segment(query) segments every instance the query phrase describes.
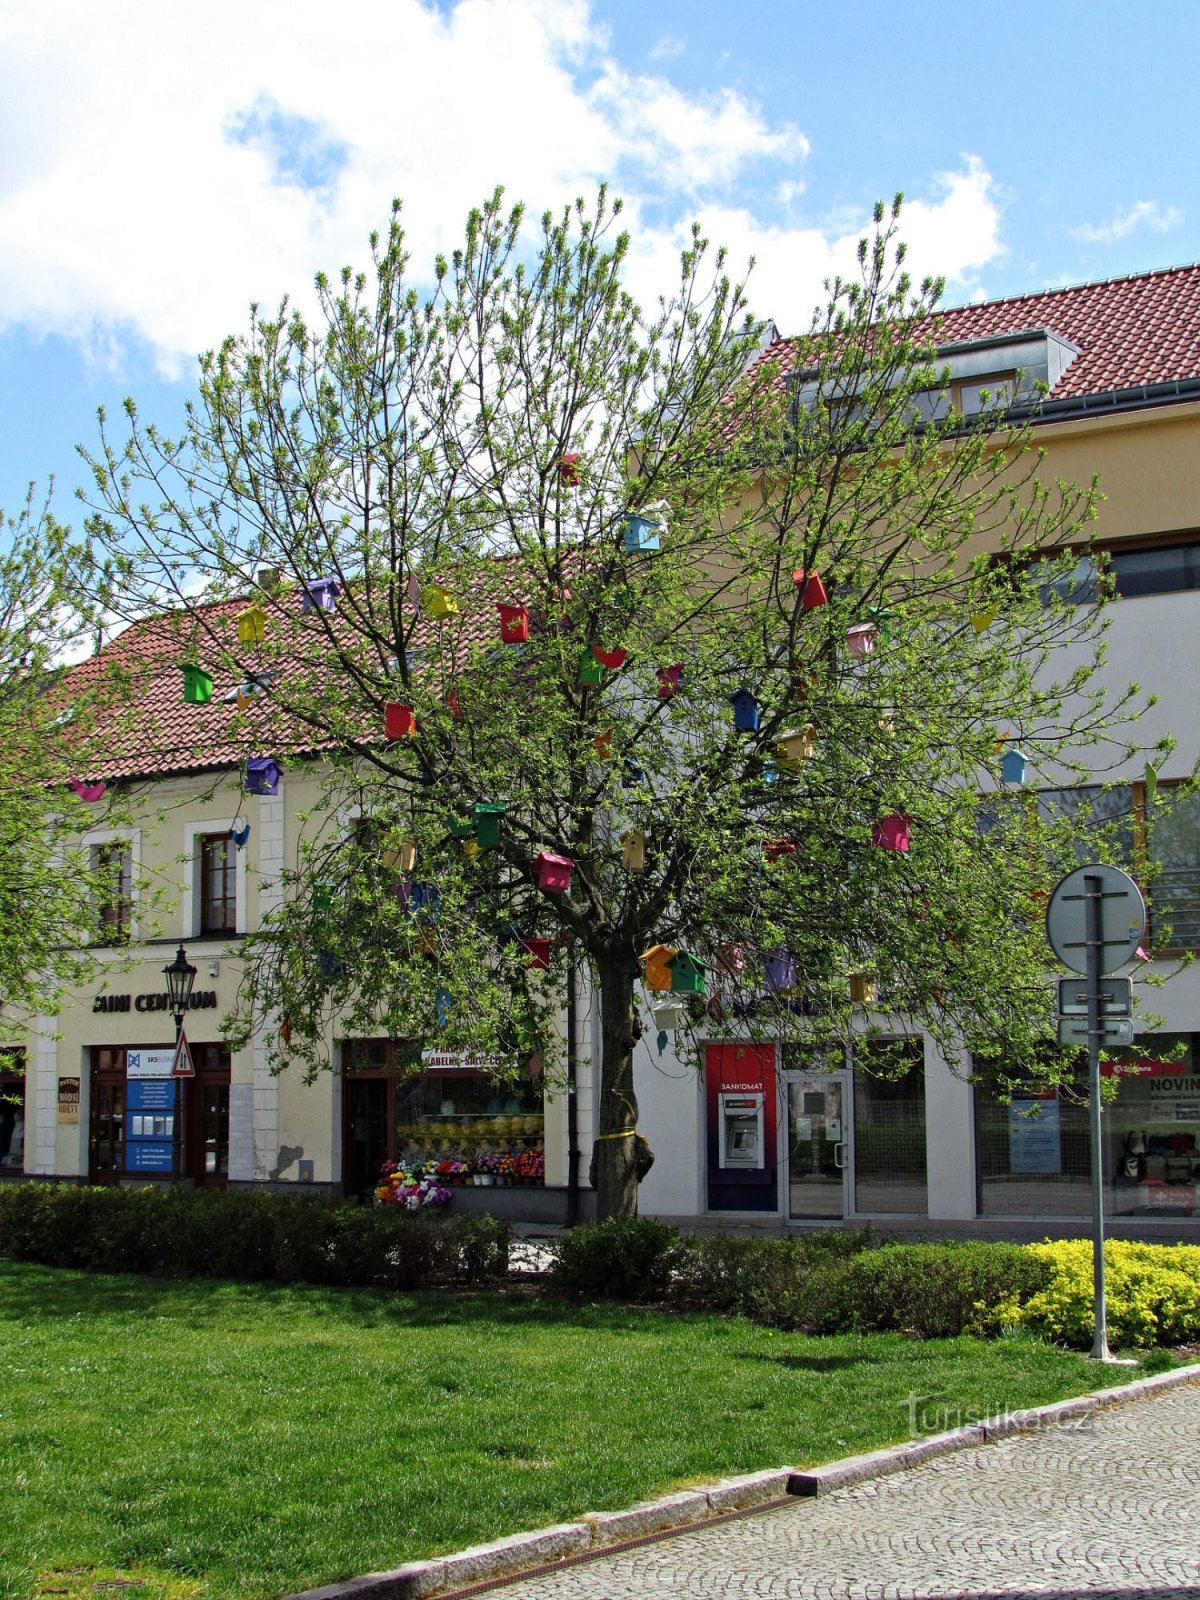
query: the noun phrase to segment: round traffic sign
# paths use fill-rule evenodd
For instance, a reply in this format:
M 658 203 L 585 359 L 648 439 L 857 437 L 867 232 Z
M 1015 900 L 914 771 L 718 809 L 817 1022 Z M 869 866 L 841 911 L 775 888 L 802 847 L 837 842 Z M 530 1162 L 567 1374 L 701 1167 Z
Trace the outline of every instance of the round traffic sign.
M 1109 865 L 1096 864 L 1081 867 L 1067 874 L 1053 890 L 1046 912 L 1046 936 L 1059 961 L 1081 975 L 1087 971 L 1087 904 L 1098 889 L 1100 921 L 1099 930 L 1100 972 L 1107 975 L 1133 959 L 1145 936 L 1145 903 L 1136 882 L 1126 873 Z

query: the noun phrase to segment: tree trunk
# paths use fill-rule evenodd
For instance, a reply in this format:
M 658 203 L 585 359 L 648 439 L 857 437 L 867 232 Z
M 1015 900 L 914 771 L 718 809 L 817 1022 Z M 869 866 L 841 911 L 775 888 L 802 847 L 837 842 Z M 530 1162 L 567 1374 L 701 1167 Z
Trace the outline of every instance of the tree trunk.
M 637 1106 L 633 1078 L 633 1052 L 635 1041 L 635 970 L 626 970 L 616 963 L 599 967 L 602 1044 L 600 1071 L 599 1126 L 592 1162 L 599 1218 L 636 1216 L 639 1169 L 637 1154 Z

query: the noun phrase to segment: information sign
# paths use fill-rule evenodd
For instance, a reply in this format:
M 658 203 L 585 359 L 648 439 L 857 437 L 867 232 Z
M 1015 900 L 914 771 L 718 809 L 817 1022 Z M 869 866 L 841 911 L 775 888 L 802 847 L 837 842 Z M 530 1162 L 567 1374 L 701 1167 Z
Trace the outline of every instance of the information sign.
M 126 1054 L 126 1072 L 127 1080 L 144 1079 L 170 1079 L 175 1053 L 174 1047 L 165 1049 L 144 1050 L 129 1050 Z
M 126 1171 L 134 1172 L 172 1173 L 174 1165 L 174 1143 L 169 1140 L 143 1140 L 127 1144 L 125 1157 Z
M 171 1079 L 141 1079 L 127 1083 L 126 1108 L 130 1111 L 174 1111 L 176 1098 L 176 1085 Z
M 1133 1043 L 1134 1033 L 1132 1019 L 1123 1017 L 1101 1018 L 1099 1041 L 1100 1046 L 1120 1045 L 1127 1046 Z M 1058 1023 L 1058 1040 L 1060 1044 L 1086 1046 L 1089 1042 L 1088 1019 L 1084 1017 L 1063 1017 Z
M 1106 977 L 1102 979 L 1098 994 L 1101 1017 L 1129 1017 L 1132 1013 L 1132 984 L 1129 978 Z M 1083 978 L 1063 978 L 1058 981 L 1058 1010 L 1061 1017 L 1086 1017 L 1088 1013 L 1087 979 Z

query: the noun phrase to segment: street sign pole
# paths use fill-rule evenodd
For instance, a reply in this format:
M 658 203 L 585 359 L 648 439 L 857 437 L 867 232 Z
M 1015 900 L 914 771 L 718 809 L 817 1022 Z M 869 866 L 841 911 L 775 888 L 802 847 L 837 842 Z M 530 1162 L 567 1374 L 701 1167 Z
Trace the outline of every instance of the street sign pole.
M 1107 1336 L 1106 1291 L 1104 1254 L 1103 1151 L 1100 1093 L 1100 1048 L 1102 1033 L 1100 988 L 1104 929 L 1102 880 L 1097 874 L 1084 874 L 1084 891 L 1088 1033 L 1089 1103 L 1093 1224 L 1094 1334 L 1091 1358 L 1105 1362 L 1111 1360 Z

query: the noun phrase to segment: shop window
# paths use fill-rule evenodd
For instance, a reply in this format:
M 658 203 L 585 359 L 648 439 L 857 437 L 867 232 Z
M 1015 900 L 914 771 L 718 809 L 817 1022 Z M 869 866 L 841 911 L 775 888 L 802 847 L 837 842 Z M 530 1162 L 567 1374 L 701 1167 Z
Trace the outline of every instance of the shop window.
M 1104 1071 L 1120 1078 L 1117 1096 L 1104 1115 L 1106 1207 L 1111 1214 L 1141 1217 L 1195 1215 L 1200 1177 L 1200 1075 L 1196 1071 L 1192 1036 L 1146 1036 L 1139 1042 L 1145 1054 L 1139 1059 L 1105 1066 Z
M 345 1141 L 344 1180 L 347 1192 L 367 1197 L 377 1182 L 381 1165 L 388 1160 L 407 1166 L 435 1164 L 440 1180 L 451 1185 L 495 1186 L 539 1185 L 544 1182 L 544 1122 L 542 1082 L 531 1073 L 503 1082 L 473 1067 L 421 1072 L 419 1047 L 382 1040 L 346 1041 L 342 1047 Z
M 229 1094 L 232 1053 L 221 1043 L 190 1043 L 196 1077 L 180 1081 L 170 1104 L 155 1105 L 153 1114 L 180 1119 L 163 1128 L 165 1137 L 179 1140 L 172 1171 L 154 1169 L 154 1176 L 187 1178 L 202 1186 L 221 1186 L 227 1181 L 229 1153 Z M 91 1051 L 90 1176 L 93 1182 L 114 1183 L 137 1165 L 130 1157 L 126 1139 L 131 1116 L 134 1130 L 131 1136 L 136 1144 L 138 1117 L 147 1115 L 145 1100 L 127 1080 L 127 1050 L 137 1048 L 166 1052 L 170 1048 L 159 1044 L 141 1047 L 96 1047 Z
M 128 842 L 114 841 L 92 846 L 90 866 L 97 891 L 97 926 L 99 942 L 106 947 L 126 943 L 130 937 L 133 898 L 132 881 L 133 862 L 132 847 Z
M 228 832 L 202 835 L 198 840 L 200 893 L 200 933 L 205 934 L 235 932 L 237 927 L 236 850 Z
M 1175 796 L 1170 810 L 1155 816 L 1148 838 L 1149 854 L 1158 868 L 1150 883 L 1149 903 L 1150 938 L 1153 949 L 1200 949 L 1200 794 Z
M 0 1050 L 0 1172 L 11 1173 L 24 1171 L 25 1091 L 25 1060 L 23 1050 Z
M 1086 1217 L 1090 1211 L 1090 1156 L 1087 1106 L 1082 1099 L 1057 1090 L 1042 1090 L 1030 1085 L 1023 1094 L 1019 1085 L 1008 1103 L 978 1085 L 975 1096 L 976 1130 L 980 1215 L 989 1216 Z
M 867 1041 L 854 1045 L 854 1162 L 855 1210 L 860 1213 L 926 1214 L 928 1209 L 926 1156 L 925 1082 L 923 1044 L 919 1041 Z

